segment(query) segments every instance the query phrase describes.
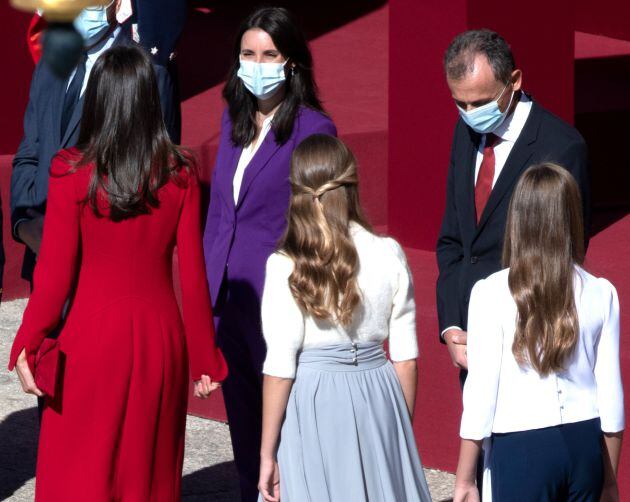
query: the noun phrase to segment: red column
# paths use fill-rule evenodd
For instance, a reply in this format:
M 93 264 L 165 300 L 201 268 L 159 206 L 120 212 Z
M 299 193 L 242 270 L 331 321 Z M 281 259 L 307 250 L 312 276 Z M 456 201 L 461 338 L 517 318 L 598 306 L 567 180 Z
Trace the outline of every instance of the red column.
M 3 56 L 1 66 L 3 78 L 0 82 L 0 93 L 2 106 L 0 116 L 0 155 L 14 154 L 23 133 L 22 123 L 27 101 L 32 72 L 34 67 L 27 45 L 27 29 L 32 15 L 16 10 L 10 6 L 8 1 L 0 1 L 0 18 L 2 22 L 2 28 L 0 32 L 0 44 Z
M 415 0 L 390 0 L 389 169 L 388 192 L 389 230 L 407 246 L 434 251 L 444 208 L 445 186 L 453 128 L 457 114 L 446 85 L 442 68 L 442 56 L 451 39 L 458 33 L 467 29 L 488 28 L 497 31 L 511 44 L 518 67 L 524 71 L 524 89 L 544 106 L 566 120 L 573 122 L 574 80 L 574 25 L 573 4 L 568 0 L 534 0 L 525 4 L 507 4 L 501 0 L 450 0 L 446 2 L 419 2 Z
M 470 29 L 489 28 L 501 34 L 511 46 L 518 67 L 523 70 L 524 77 L 523 82 L 524 89 L 545 107 L 565 120 L 572 123 L 574 118 L 574 56 L 575 6 L 573 0 L 532 0 L 525 3 L 506 4 L 503 0 L 468 0 L 468 24 Z
M 449 42 L 456 34 L 467 29 L 467 0 L 450 0 L 441 2 L 409 0 L 390 0 L 390 46 L 388 219 L 389 231 L 406 245 L 423 249 L 434 249 L 444 206 L 444 190 L 453 128 L 457 114 L 444 79 L 442 68 L 442 57 Z

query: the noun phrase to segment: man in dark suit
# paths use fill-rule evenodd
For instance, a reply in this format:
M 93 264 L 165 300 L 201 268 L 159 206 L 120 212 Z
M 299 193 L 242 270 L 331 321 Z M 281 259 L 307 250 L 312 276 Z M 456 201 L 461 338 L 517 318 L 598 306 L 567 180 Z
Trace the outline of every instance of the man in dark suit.
M 41 241 L 48 186 L 48 173 L 51 160 L 58 150 L 74 146 L 78 138 L 83 96 L 91 68 L 98 57 L 112 46 L 132 44 L 131 21 L 120 24 L 115 19 L 120 2 L 112 2 L 106 11 L 102 25 L 95 33 L 91 33 L 97 25 L 92 18 L 84 30 L 79 30 L 84 36 L 86 49 L 77 67 L 68 79 L 62 79 L 56 76 L 44 61 L 40 61 L 36 67 L 32 79 L 29 100 L 24 119 L 24 136 L 14 158 L 11 185 L 11 220 L 14 238 L 27 245 L 22 270 L 22 277 L 32 282 L 35 260 Z M 173 101 L 173 83 L 165 67 L 155 63 L 154 67 L 157 76 L 165 122 L 172 138 L 179 138 L 177 115 Z
M 504 39 L 491 30 L 475 30 L 463 33 L 456 37 L 447 49 L 444 60 L 447 83 L 461 115 L 455 129 L 447 182 L 446 208 L 437 245 L 439 273 L 437 284 L 437 299 L 440 339 L 447 347 L 453 364 L 461 369 L 460 376 L 462 385 L 465 379 L 468 304 L 472 288 L 476 282 L 500 270 L 504 233 L 509 202 L 517 180 L 527 167 L 545 161 L 557 162 L 571 172 L 579 184 L 583 201 L 585 228 L 588 235 L 590 205 L 586 143 L 574 128 L 549 112 L 521 90 L 522 72 L 516 68 L 510 47 Z

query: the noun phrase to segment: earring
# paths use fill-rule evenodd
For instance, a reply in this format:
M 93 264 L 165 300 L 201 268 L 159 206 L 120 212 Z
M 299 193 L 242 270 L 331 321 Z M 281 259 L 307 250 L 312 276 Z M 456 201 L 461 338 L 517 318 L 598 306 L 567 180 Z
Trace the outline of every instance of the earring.
M 295 74 L 295 68 L 293 65 L 291 68 L 291 76 L 294 76 Z

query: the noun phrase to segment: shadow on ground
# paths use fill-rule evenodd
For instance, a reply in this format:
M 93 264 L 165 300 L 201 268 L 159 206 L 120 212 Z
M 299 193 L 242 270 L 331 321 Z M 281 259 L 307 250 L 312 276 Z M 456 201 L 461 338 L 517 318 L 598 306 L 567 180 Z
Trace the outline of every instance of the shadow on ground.
M 38 416 L 37 407 L 33 407 L 15 412 L 6 417 L 0 424 L 0 500 L 7 500 L 26 483 L 34 477 L 37 454 L 38 426 Z
M 7 416 L 0 424 L 0 501 L 10 500 L 16 492 L 35 476 L 35 470 L 37 454 L 38 426 L 38 416 L 37 407 L 33 407 L 15 412 Z M 187 502 L 198 502 L 212 500 L 218 502 L 237 502 L 239 498 L 238 479 L 235 467 L 233 462 L 226 462 L 204 468 L 183 477 L 182 484 L 182 492 L 183 500 Z
M 238 484 L 238 478 L 234 462 L 225 462 L 204 468 L 184 476 L 182 482 L 182 499 L 186 502 L 198 502 L 211 500 L 218 502 L 237 502 L 240 500 Z

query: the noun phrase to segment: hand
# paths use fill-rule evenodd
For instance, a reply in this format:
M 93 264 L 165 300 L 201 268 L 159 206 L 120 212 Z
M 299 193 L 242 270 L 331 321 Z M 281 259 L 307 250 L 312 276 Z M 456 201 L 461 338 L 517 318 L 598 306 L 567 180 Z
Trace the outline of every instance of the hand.
M 600 502 L 618 502 L 620 501 L 617 483 L 614 481 L 612 482 L 606 482 L 601 493 Z
M 220 387 L 220 382 L 213 382 L 208 375 L 202 375 L 200 380 L 194 382 L 194 396 L 201 399 L 205 399 L 209 397 L 211 393 Z
M 456 479 L 455 489 L 454 491 L 453 502 L 480 502 L 480 497 L 478 489 L 474 482 L 459 483 Z
M 26 356 L 26 350 L 23 349 L 16 362 L 15 369 L 20 381 L 22 388 L 25 393 L 33 394 L 39 397 L 43 397 L 44 393 L 36 386 L 33 375 L 29 367 Z
M 39 253 L 43 233 L 44 215 L 36 210 L 28 209 L 27 214 L 31 219 L 23 222 L 19 224 L 17 230 L 18 236 L 35 254 Z
M 276 459 L 271 457 L 262 457 L 261 460 L 260 474 L 258 488 L 264 502 L 280 502 L 280 486 L 278 465 Z
M 452 361 L 454 366 L 463 369 L 468 369 L 467 358 L 467 332 L 457 329 L 451 329 L 444 333 L 444 338 Z

